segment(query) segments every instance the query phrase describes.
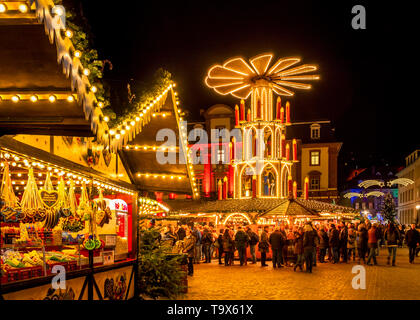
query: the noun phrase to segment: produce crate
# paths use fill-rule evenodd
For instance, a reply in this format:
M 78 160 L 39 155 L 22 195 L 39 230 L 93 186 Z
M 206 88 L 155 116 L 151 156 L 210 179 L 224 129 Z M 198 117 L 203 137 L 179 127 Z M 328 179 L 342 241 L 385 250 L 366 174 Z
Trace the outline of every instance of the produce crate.
M 75 260 L 73 261 L 69 261 L 68 263 L 68 267 L 67 271 L 73 271 L 78 269 L 77 261 Z
M 67 272 L 68 266 L 68 262 L 56 262 L 54 263 L 47 263 L 47 275 L 51 275 L 52 274 L 52 270 L 54 266 L 59 265 L 64 266 L 64 267 Z
M 19 280 L 19 270 L 17 269 L 13 269 L 15 270 L 8 270 L 7 275 L 7 282 L 11 282 Z
M 38 266 L 30 268 L 31 270 L 31 276 L 32 278 L 37 277 L 43 276 L 43 267 L 41 266 Z

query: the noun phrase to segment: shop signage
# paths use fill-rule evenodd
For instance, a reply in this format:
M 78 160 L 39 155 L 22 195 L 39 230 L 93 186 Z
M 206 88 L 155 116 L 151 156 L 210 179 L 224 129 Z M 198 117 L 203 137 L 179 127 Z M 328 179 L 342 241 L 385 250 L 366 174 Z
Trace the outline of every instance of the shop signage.
M 56 191 L 51 191 L 41 190 L 40 192 L 39 190 L 40 197 L 44 205 L 48 207 L 49 208 L 51 208 L 55 206 L 58 200 L 58 192 Z

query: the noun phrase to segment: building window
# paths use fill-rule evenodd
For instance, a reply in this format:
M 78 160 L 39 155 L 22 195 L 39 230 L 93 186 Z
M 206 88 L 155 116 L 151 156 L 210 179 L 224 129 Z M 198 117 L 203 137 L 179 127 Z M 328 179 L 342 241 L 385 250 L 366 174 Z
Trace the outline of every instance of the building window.
M 320 188 L 320 176 L 312 176 L 310 179 L 310 184 L 309 188 L 312 190 L 319 190 Z
M 310 165 L 313 166 L 319 166 L 320 164 L 320 151 L 318 150 L 314 151 L 310 151 Z
M 200 193 L 200 195 L 203 191 L 203 179 L 199 178 L 201 179 L 196 179 L 197 187 Z
M 225 161 L 225 150 L 223 149 L 219 149 L 217 152 L 217 162 L 220 163 L 224 163 Z
M 311 139 L 320 139 L 320 125 L 318 124 L 312 124 L 310 128 L 311 132 Z

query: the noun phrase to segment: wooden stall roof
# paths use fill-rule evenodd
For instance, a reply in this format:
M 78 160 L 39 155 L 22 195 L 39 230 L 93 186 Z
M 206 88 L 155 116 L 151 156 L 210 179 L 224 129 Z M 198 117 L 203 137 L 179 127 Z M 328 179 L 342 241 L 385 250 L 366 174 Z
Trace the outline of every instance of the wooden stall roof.
M 73 56 L 71 39 L 62 36 L 60 31 L 52 24 L 51 8 L 52 0 L 33 1 L 31 6 L 28 1 L 29 12 L 23 13 L 13 9 L 17 2 L 9 1 L 3 2 L 11 9 L 0 14 L 0 135 L 7 134 L 30 134 L 97 137 L 99 142 L 108 143 L 104 137 L 108 127 L 98 106 L 94 93 L 90 91 L 91 84 L 87 78 L 82 72 L 83 68 L 78 58 Z M 56 99 L 53 103 L 49 99 L 52 94 Z M 74 101 L 66 99 L 72 94 Z
M 168 95 L 155 116 L 151 115 L 149 122 L 141 128 L 141 132 L 135 135 L 132 140 L 125 145 L 120 152 L 121 158 L 131 172 L 131 178 L 133 182 L 139 190 L 149 191 L 170 192 L 193 195 L 191 171 L 185 161 L 182 163 L 179 159 L 183 159 L 184 149 L 179 139 L 179 122 L 173 90 L 170 90 Z M 173 132 L 176 137 L 175 145 L 168 146 L 167 152 L 158 148 L 164 144 L 168 145 L 167 141 L 156 141 L 157 133 L 163 129 Z M 164 156 L 168 156 L 168 153 L 175 154 L 176 163 L 159 163 L 157 156 L 158 151 Z
M 355 214 L 354 208 L 345 207 L 314 200 L 294 199 L 278 199 L 268 198 L 266 199 L 232 199 L 209 201 L 178 200 L 168 201 L 167 204 L 171 209 L 170 213 L 174 214 L 179 213 L 232 213 L 236 212 L 241 213 L 258 213 L 258 217 L 278 215 L 283 216 L 297 216 L 320 217 L 320 212 L 329 212 L 337 214 Z

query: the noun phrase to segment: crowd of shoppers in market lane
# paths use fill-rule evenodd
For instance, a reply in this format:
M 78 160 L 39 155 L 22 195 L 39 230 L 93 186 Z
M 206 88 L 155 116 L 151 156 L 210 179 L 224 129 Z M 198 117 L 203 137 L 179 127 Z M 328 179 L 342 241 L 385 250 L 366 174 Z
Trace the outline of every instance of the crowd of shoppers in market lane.
M 217 259 L 220 265 L 233 266 L 236 251 L 240 266 L 246 266 L 249 259 L 252 264 L 257 264 L 256 250 L 260 252 L 261 267 L 267 267 L 267 254 L 271 251 L 273 268 L 280 268 L 293 266 L 294 271 L 298 270 L 312 273 L 313 267 L 320 263 L 347 263 L 351 261 L 368 265 L 377 265 L 377 258 L 381 247 L 385 246 L 387 250 L 387 265 L 396 266 L 396 251 L 405 244 L 409 250 L 409 262 L 413 263 L 419 251 L 420 235 L 414 224 L 408 227 L 391 223 L 385 225 L 367 222 L 365 223 L 349 223 L 341 222 L 337 224 L 308 223 L 301 225 L 290 226 L 286 224 L 278 225 L 270 232 L 270 226 L 264 226 L 260 232 L 256 232 L 249 226 L 227 226 L 222 229 L 217 230 L 212 226 L 196 224 L 192 227 L 185 225 L 174 227 L 172 225 L 168 226 L 162 236 L 162 240 L 173 246 L 181 244 L 180 251 L 188 255 L 188 269 L 189 275 L 193 275 L 193 264 L 204 263 L 211 263 L 212 259 Z M 248 246 L 250 257 L 246 256 Z

